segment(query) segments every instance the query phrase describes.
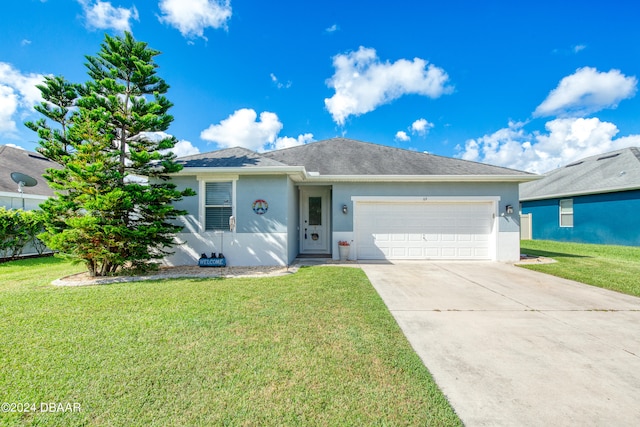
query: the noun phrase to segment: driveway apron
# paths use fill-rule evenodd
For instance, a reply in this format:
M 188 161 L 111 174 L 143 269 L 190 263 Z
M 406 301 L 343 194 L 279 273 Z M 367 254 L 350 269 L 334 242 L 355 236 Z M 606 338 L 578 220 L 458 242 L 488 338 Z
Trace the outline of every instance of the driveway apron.
M 362 268 L 465 425 L 474 426 L 640 426 L 640 298 L 633 297 L 501 263 L 483 262 L 403 262 L 388 263 L 361 263 Z

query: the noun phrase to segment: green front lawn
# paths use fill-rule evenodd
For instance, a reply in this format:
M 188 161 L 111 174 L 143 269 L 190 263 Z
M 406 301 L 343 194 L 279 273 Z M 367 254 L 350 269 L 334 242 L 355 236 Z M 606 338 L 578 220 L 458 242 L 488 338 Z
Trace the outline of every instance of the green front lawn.
M 555 259 L 558 263 L 541 265 L 533 264 L 524 264 L 523 267 L 592 285 L 640 297 L 640 247 L 601 245 L 560 242 L 537 240 L 521 241 L 521 253 L 549 257 Z
M 457 425 L 461 423 L 361 270 L 353 268 L 325 267 L 304 268 L 291 276 L 272 278 L 202 279 L 167 280 L 72 288 L 56 288 L 47 284 L 53 279 L 82 269 L 55 258 L 0 263 L 0 402 L 21 404 L 61 403 L 68 408 L 81 408 L 80 412 L 0 413 L 0 425 L 76 426 L 113 425 L 178 426 L 251 425 Z

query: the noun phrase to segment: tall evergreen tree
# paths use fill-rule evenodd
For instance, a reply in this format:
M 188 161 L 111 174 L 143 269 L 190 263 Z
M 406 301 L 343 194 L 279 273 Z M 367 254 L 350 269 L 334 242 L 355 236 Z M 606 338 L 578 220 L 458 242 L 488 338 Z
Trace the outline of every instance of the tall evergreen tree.
M 78 85 L 68 82 L 61 76 L 46 76 L 44 84 L 37 86 L 41 93 L 44 101 L 34 107 L 34 109 L 50 120 L 58 125 L 58 128 L 53 128 L 48 125 L 45 118 L 41 118 L 36 122 L 26 122 L 25 125 L 32 130 L 38 133 L 40 140 L 39 152 L 49 158 L 59 163 L 64 163 L 64 158 L 68 153 L 70 149 L 67 133 L 71 115 L 71 110 L 75 105 L 76 100 L 78 97 Z
M 169 174 L 179 171 L 183 167 L 175 162 L 175 155 L 169 151 L 177 143 L 174 137 L 156 137 L 166 131 L 174 118 L 167 113 L 172 105 L 164 95 L 170 87 L 155 73 L 158 67 L 153 58 L 161 52 L 149 48 L 146 43 L 137 41 L 128 32 L 122 37 L 106 37 L 97 56 L 86 56 L 89 81 L 83 85 L 72 85 L 59 78 L 50 78 L 40 89 L 45 100 L 39 111 L 50 121 L 57 123 L 55 131 L 45 119 L 26 124 L 40 135 L 40 152 L 63 166 L 61 170 L 50 169 L 46 178 L 57 191 L 57 196 L 41 205 L 48 218 L 47 230 L 41 237 L 50 247 L 83 260 L 92 276 L 112 274 L 125 267 L 147 269 L 153 265 L 150 261 L 165 256 L 174 244 L 174 235 L 182 229 L 172 221 L 186 212 L 174 209 L 172 202 L 196 193 L 189 189 L 180 192 L 169 180 Z M 65 97 L 51 95 L 64 91 Z M 80 96 L 74 99 L 71 88 Z

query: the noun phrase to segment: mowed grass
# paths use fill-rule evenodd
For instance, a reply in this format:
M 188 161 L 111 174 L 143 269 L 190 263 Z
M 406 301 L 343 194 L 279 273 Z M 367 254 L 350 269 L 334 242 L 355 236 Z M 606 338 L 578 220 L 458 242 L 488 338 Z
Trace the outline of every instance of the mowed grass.
M 41 402 L 81 404 L 81 412 L 0 413 L 0 425 L 89 426 L 344 425 L 462 425 L 362 271 L 354 268 L 324 267 L 303 268 L 289 276 L 271 278 L 195 279 L 153 281 L 60 289 L 47 284 L 53 279 L 82 269 L 55 258 L 0 263 L 0 402 L 36 403 L 38 410 Z
M 521 267 L 542 272 L 596 286 L 640 297 L 640 247 L 585 244 L 536 240 L 521 241 L 521 253 L 550 257 L 555 259 L 558 263 L 541 265 L 531 264 L 525 264 Z

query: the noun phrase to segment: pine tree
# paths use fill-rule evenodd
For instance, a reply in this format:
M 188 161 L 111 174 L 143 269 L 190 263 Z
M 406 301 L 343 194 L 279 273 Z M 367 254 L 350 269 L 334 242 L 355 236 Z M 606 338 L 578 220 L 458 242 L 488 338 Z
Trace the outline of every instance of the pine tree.
M 53 130 L 45 119 L 26 124 L 40 135 L 40 152 L 63 166 L 61 170 L 50 169 L 46 177 L 58 195 L 41 206 L 47 215 L 47 230 L 41 237 L 49 247 L 77 257 L 85 263 L 92 276 L 113 274 L 124 268 L 147 269 L 153 265 L 150 261 L 161 258 L 170 252 L 175 236 L 181 229 L 173 220 L 186 212 L 174 209 L 172 202 L 196 193 L 189 189 L 180 192 L 169 180 L 169 174 L 179 171 L 183 167 L 175 162 L 175 155 L 169 151 L 176 143 L 175 136 L 157 138 L 165 132 L 174 118 L 167 113 L 172 105 L 164 95 L 170 87 L 155 73 L 158 67 L 153 58 L 161 52 L 149 48 L 146 43 L 137 41 L 128 32 L 122 37 L 106 36 L 97 56 L 86 56 L 89 81 L 83 85 L 72 85 L 60 77 L 48 79 L 40 88 L 45 101 L 38 110 L 58 127 Z
M 75 102 L 78 96 L 78 86 L 67 81 L 61 76 L 52 77 L 46 76 L 44 84 L 36 86 L 41 92 L 44 101 L 34 107 L 34 109 L 53 122 L 57 123 L 60 128 L 51 128 L 47 123 L 44 117 L 36 122 L 26 122 L 25 125 L 32 130 L 38 133 L 40 140 L 39 152 L 47 157 L 59 163 L 63 163 L 63 159 L 70 149 L 67 134 L 71 113 L 71 108 L 75 107 Z

